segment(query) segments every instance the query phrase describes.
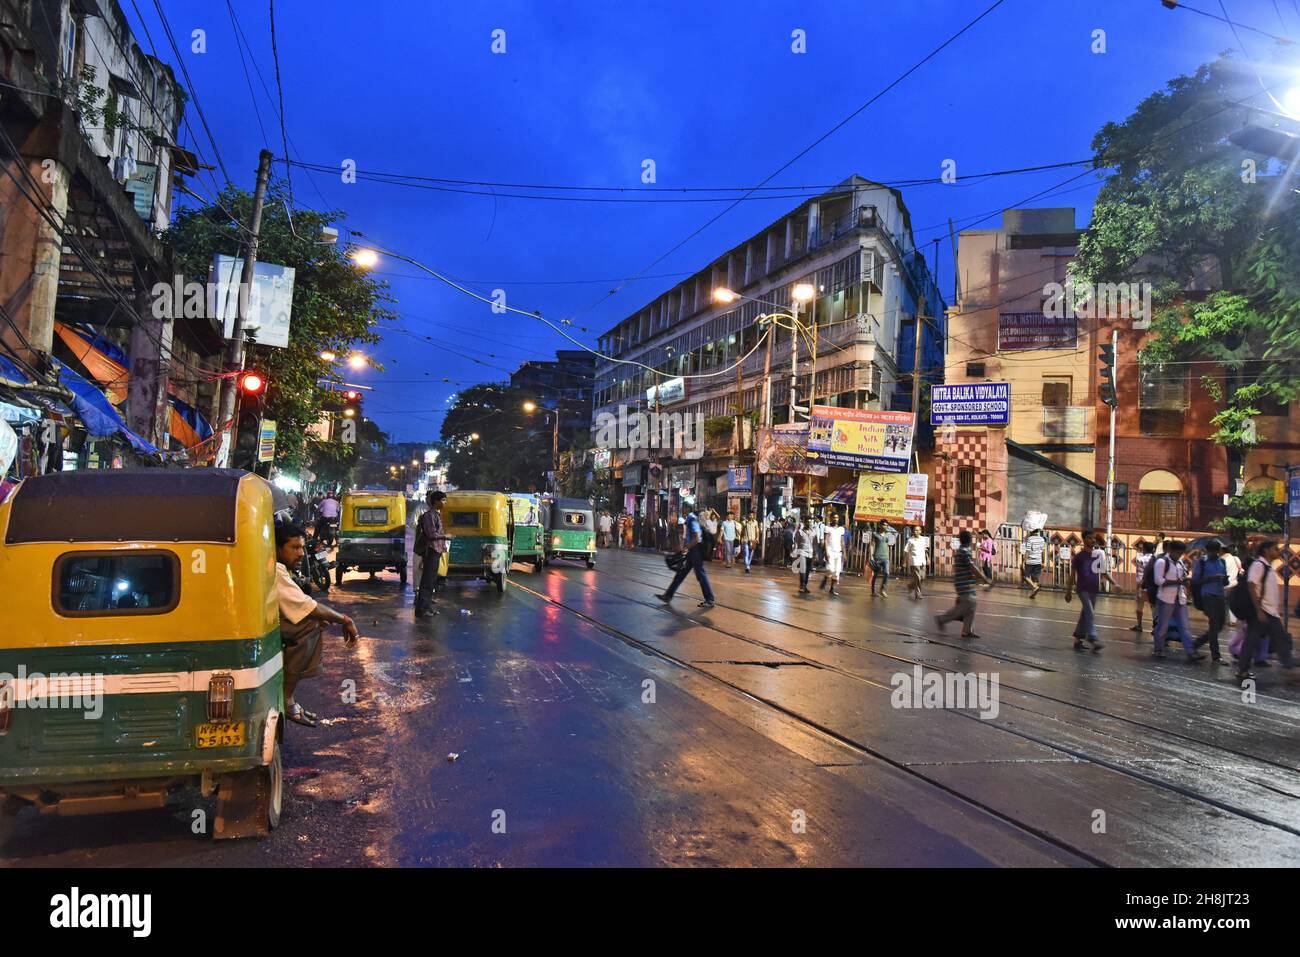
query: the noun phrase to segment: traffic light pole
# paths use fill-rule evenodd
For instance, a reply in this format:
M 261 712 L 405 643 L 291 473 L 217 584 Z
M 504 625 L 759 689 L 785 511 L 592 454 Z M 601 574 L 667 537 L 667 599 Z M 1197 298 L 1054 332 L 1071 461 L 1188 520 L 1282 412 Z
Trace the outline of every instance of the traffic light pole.
M 1105 552 L 1109 555 L 1111 550 L 1113 523 L 1115 480 L 1116 418 L 1118 398 L 1117 388 L 1110 406 L 1109 459 L 1107 477 L 1107 518 Z M 1118 329 L 1113 329 L 1111 347 L 1112 364 L 1117 355 L 1118 339 Z M 1112 384 L 1116 378 L 1112 374 Z
M 227 467 L 230 461 L 235 431 L 235 419 L 238 394 L 238 375 L 244 368 L 244 325 L 251 292 L 259 240 L 263 205 L 268 182 L 273 154 L 264 148 L 260 153 L 256 182 L 248 228 L 249 236 L 237 297 L 237 307 L 226 362 L 226 376 L 222 381 L 218 421 L 222 434 L 215 463 L 217 467 Z

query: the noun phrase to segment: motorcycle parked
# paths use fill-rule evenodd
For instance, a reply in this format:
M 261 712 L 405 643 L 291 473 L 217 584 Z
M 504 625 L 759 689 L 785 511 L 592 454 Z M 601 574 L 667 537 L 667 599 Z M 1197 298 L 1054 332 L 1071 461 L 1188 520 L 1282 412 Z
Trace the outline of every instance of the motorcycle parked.
M 330 586 L 330 572 L 335 563 L 330 559 L 328 546 L 312 532 L 305 539 L 305 550 L 299 575 L 299 583 L 309 595 L 313 589 L 326 593 Z

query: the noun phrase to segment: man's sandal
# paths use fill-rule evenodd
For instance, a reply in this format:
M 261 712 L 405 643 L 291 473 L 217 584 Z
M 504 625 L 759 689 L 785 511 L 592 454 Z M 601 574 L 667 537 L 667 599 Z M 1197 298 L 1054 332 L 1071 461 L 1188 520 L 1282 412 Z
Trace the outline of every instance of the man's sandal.
M 294 703 L 287 711 L 286 716 L 290 721 L 308 727 L 316 727 L 317 725 L 314 715 L 306 711 L 299 703 Z

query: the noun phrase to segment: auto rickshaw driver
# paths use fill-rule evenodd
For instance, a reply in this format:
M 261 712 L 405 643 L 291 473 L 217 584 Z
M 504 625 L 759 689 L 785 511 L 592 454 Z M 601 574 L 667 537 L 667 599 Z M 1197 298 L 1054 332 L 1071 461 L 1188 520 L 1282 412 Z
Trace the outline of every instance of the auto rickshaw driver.
M 283 665 L 285 716 L 291 721 L 309 727 L 316 727 L 319 718 L 293 699 L 294 690 L 301 679 L 318 675 L 323 646 L 321 641 L 325 624 L 339 624 L 343 626 L 345 645 L 353 648 L 358 637 L 358 631 L 352 618 L 331 609 L 308 596 L 294 579 L 289 569 L 299 567 L 305 550 L 303 529 L 288 522 L 278 522 L 275 527 L 277 562 L 276 569 L 281 641 L 283 648 Z

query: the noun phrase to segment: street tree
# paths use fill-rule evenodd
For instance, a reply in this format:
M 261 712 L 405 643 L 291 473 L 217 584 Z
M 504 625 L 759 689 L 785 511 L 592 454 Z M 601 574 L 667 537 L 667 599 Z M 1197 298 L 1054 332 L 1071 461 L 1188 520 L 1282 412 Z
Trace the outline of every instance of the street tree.
M 530 394 L 504 384 L 486 383 L 461 390 L 443 420 L 441 436 L 447 450 L 449 482 L 460 488 L 477 488 L 502 491 L 534 491 L 540 488 L 550 453 L 550 430 L 545 430 L 544 444 L 534 414 L 525 413 L 523 406 Z
M 1109 283 L 1151 283 L 1153 305 L 1149 335 L 1140 354 L 1145 382 L 1181 374 L 1185 368 L 1204 368 L 1200 383 L 1216 404 L 1213 439 L 1226 449 L 1232 487 L 1241 482 L 1247 451 L 1263 439 L 1253 420 L 1271 406 L 1300 398 L 1300 367 L 1292 357 L 1300 353 L 1300 205 L 1288 164 L 1234 143 L 1263 107 L 1273 108 L 1255 73 L 1225 56 L 1167 84 L 1167 88 L 1144 99 L 1125 121 L 1108 123 L 1093 140 L 1095 169 L 1109 170 L 1070 272 L 1077 288 Z
M 276 462 L 291 469 L 308 465 L 315 453 L 328 462 L 355 454 L 343 449 L 322 451 L 309 445 L 307 430 L 319 420 L 329 392 L 321 383 L 341 383 L 342 377 L 333 365 L 319 358 L 324 349 L 341 356 L 362 345 L 379 342 L 379 324 L 395 318 L 387 286 L 355 266 L 338 246 L 318 243 L 322 227 L 342 221 L 343 213 L 295 208 L 290 218 L 287 193 L 280 183 L 270 184 L 261 222 L 258 260 L 293 267 L 295 276 L 289 343 L 285 349 L 252 344 L 246 348 L 246 366 L 262 371 L 268 379 L 265 416 L 278 422 Z M 180 208 L 163 238 L 174 252 L 178 271 L 190 282 L 207 282 L 215 253 L 241 258 L 252 197 L 230 185 L 210 204 Z

